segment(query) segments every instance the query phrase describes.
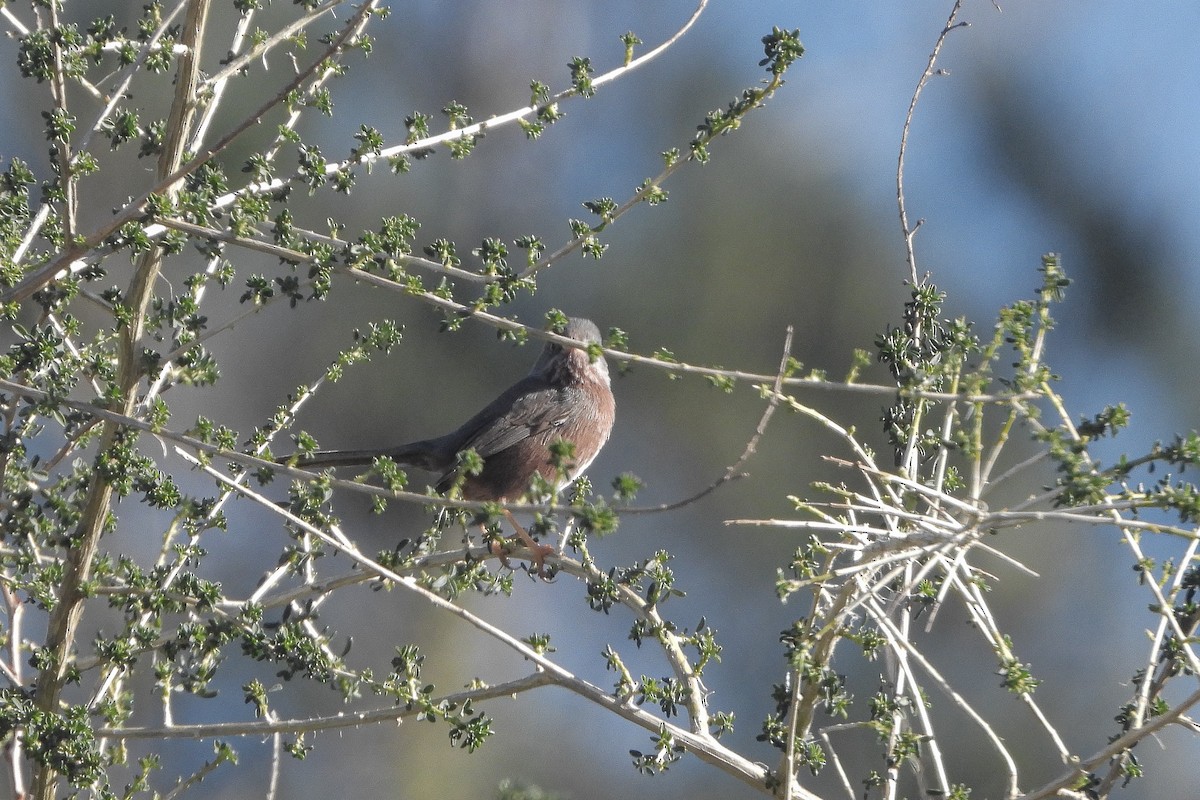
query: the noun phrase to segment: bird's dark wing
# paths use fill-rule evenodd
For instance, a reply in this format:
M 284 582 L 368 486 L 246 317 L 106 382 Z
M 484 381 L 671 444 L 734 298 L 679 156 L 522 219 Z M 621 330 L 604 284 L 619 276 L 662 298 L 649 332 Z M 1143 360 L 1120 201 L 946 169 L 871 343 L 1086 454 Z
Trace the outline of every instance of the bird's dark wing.
M 530 437 L 539 435 L 563 424 L 568 413 L 559 391 L 540 378 L 529 376 L 514 385 L 460 429 L 462 437 L 457 443 L 457 451 L 471 449 L 484 458 L 504 450 Z

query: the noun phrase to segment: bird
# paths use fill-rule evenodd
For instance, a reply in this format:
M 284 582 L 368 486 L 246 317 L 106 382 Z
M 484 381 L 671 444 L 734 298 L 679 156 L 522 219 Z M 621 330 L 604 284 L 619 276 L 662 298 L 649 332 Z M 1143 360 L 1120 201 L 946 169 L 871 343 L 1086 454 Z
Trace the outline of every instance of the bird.
M 459 482 L 464 500 L 514 502 L 527 492 L 535 475 L 539 475 L 557 489 L 578 477 L 587 469 L 608 440 L 615 422 L 615 404 L 606 360 L 583 349 L 549 341 L 528 373 L 459 427 L 439 437 L 393 446 L 351 450 L 320 451 L 283 458 L 305 469 L 367 465 L 383 455 L 402 465 L 437 473 L 436 491 L 444 495 Z M 584 345 L 600 344 L 602 338 L 598 327 L 588 319 L 568 318 L 563 335 Z M 554 549 L 537 543 L 509 512 L 504 512 L 525 545 L 531 550 L 539 576 L 545 559 Z M 470 450 L 482 458 L 482 469 L 475 474 L 459 475 L 460 455 Z M 551 447 L 560 439 L 574 446 L 564 470 L 557 466 Z

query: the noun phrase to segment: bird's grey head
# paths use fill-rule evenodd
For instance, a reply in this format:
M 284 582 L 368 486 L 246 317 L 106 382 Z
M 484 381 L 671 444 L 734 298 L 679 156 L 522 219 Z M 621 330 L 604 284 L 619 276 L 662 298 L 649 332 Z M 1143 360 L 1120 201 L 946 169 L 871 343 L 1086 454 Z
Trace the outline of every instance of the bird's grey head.
M 561 345 L 554 342 L 547 342 L 542 352 L 531 370 L 531 374 L 538 374 L 557 369 L 560 361 L 575 361 L 580 368 L 588 366 L 602 377 L 604 381 L 608 382 L 608 368 L 603 356 L 591 363 L 587 352 Z M 599 344 L 603 340 L 599 329 L 591 320 L 571 317 L 568 321 L 562 335 L 580 342 L 590 344 Z

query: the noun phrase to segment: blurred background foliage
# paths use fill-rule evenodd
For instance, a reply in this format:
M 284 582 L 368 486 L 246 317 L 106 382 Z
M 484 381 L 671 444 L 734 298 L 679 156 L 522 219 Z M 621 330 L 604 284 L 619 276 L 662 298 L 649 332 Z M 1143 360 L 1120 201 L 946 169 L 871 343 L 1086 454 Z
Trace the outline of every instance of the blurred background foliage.
M 564 104 L 565 119 L 532 144 L 515 127 L 489 134 L 469 159 L 453 163 L 444 150 L 399 177 L 379 167 L 346 197 L 295 198 L 297 224 L 321 230 L 328 215 L 367 230 L 384 214 L 410 214 L 422 222 L 418 244 L 449 237 L 464 254 L 485 238 L 539 234 L 552 248 L 568 238 L 567 218 L 586 216 L 580 203 L 606 195 L 622 200 L 660 167 L 660 151 L 685 144 L 704 115 L 759 79 L 760 38 L 775 25 L 799 28 L 807 51 L 783 90 L 739 132 L 716 143 L 710 165 L 689 165 L 668 184 L 669 203 L 638 209 L 602 234 L 609 250 L 600 262 L 573 258 L 552 267 L 508 312 L 535 326 L 550 307 L 626 330 L 637 353 L 665 347 L 685 361 L 770 373 L 778 363 L 786 325 L 796 326 L 795 357 L 840 380 L 853 353 L 898 318 L 908 291 L 895 199 L 895 162 L 904 112 L 951 4 L 715 0 L 697 25 L 671 52 L 586 100 Z M 1040 254 L 1059 251 L 1073 279 L 1048 356 L 1076 418 L 1123 400 L 1135 419 L 1111 454 L 1196 427 L 1200 225 L 1200 65 L 1193 40 L 1200 9 L 1182 2 L 1003 4 L 971 0 L 939 63 L 950 73 L 930 84 L 916 113 L 906 178 L 910 216 L 926 220 L 916 238 L 919 269 L 948 292 L 947 314 L 968 316 L 986 336 L 998 307 L 1034 295 Z M 356 329 L 389 317 L 405 324 L 405 345 L 324 389 L 299 420 L 326 447 L 355 447 L 421 438 L 449 430 L 529 367 L 534 351 L 500 343 L 483 325 L 439 335 L 438 314 L 416 302 L 340 280 L 329 302 L 273 307 L 212 343 L 224 380 L 177 403 L 175 420 L 202 414 L 243 431 L 261 422 L 292 388 L 315 378 Z M 630 29 L 651 47 L 690 14 L 691 3 L 425 0 L 394 3 L 369 60 L 334 85 L 335 118 L 308 117 L 303 136 L 340 155 L 361 123 L 400 139 L 405 115 L 460 101 L 477 120 L 525 105 L 531 77 L 563 87 L 570 57 L 588 55 L 601 71 L 621 61 L 621 34 Z M 717 708 L 736 712 L 738 750 L 772 764 L 776 753 L 753 740 L 784 670 L 777 634 L 807 610 L 775 601 L 774 577 L 798 542 L 789 532 L 726 527 L 723 519 L 790 515 L 789 494 L 807 494 L 810 481 L 840 476 L 820 456 L 845 454 L 811 423 L 780 413 L 742 479 L 680 512 L 623 516 L 618 533 L 593 545 L 600 563 L 623 564 L 670 549 L 686 598 L 671 600 L 664 612 L 684 626 L 704 615 L 725 648 L 722 663 L 705 674 Z M 626 751 L 647 748 L 646 733 L 552 688 L 488 706 L 500 734 L 469 757 L 420 724 L 317 736 L 318 757 L 287 765 L 281 797 L 491 797 L 504 777 L 575 798 L 633 795 L 700 798 L 754 797 L 750 790 L 689 758 L 658 779 L 635 775 Z M 1031 528 L 1005 534 L 998 545 L 1043 572 L 1038 581 L 999 567 L 992 595 L 998 615 L 1043 684 L 1039 697 L 1076 752 L 1100 747 L 1142 655 L 1139 632 L 1150 620 L 1114 531 Z M 638 506 L 674 501 L 710 483 L 739 455 L 763 408 L 754 390 L 741 384 L 730 394 L 640 367 L 614 380 L 619 416 L 613 439 L 589 471 L 598 488 L 626 470 L 646 481 Z M 400 595 L 361 590 L 328 609 L 327 623 L 357 632 L 356 654 L 385 660 L 395 643 L 418 642 L 427 653 L 427 674 L 448 692 L 505 658 L 471 630 Z M 549 586 L 519 580 L 513 599 L 468 599 L 468 605 L 520 633 L 551 632 L 562 662 L 601 685 L 610 685 L 600 654 L 606 642 L 628 649 L 626 621 L 587 612 L 579 587 L 564 579 Z M 1029 718 L 989 675 L 995 660 L 950 607 L 933 633 L 950 679 L 963 681 L 1028 766 L 1023 785 L 1037 785 L 1060 769 L 1047 747 L 1021 753 Z M 426 522 L 424 511 L 397 506 L 374 518 L 361 498 L 347 498 L 338 509 L 366 552 L 384 549 Z M 229 557 L 249 587 L 267 566 L 253 561 L 257 540 L 280 535 L 266 515 L 239 507 L 231 524 Z M 206 781 L 206 797 L 256 797 L 265 790 L 267 746 L 241 741 L 241 766 Z M 879 400 L 813 390 L 801 398 L 882 444 Z M 1167 797 L 1194 774 L 1196 743 L 1167 732 L 1175 767 L 1154 771 L 1130 796 Z M 5 154 L 46 167 L 39 116 L 10 113 L 1 121 Z M 997 777 L 977 770 L 978 734 L 964 726 L 950 762 L 982 798 L 999 795 Z M 30 81 L 0 83 L 8 109 L 42 107 L 45 93 Z M 334 697 L 319 693 L 278 705 L 280 714 L 338 709 Z M 865 664 L 848 677 L 860 701 L 874 689 L 880 666 Z M 140 4 L 91 1 L 87 14 L 131 15 Z M 209 704 L 184 700 L 176 714 L 213 715 Z M 228 703 L 241 704 L 237 670 L 226 675 Z M 224 112 L 234 119 L 259 101 L 248 94 Z M 195 756 L 208 744 L 168 747 Z M 238 165 L 250 143 L 223 159 Z M 853 739 L 839 749 L 854 767 Z

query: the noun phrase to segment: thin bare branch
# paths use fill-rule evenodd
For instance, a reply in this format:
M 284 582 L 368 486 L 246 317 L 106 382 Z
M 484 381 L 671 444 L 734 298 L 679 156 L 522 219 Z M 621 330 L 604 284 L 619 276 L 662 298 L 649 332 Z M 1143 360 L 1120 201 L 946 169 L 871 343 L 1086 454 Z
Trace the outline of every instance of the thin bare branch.
M 48 283 L 86 268 L 83 258 L 104 243 L 108 237 L 127 223 L 137 219 L 144 214 L 146 204 L 151 196 L 162 192 L 209 162 L 235 141 L 249 128 L 260 123 L 262 118 L 308 80 L 326 61 L 342 51 L 360 34 L 379 0 L 365 0 L 351 20 L 310 66 L 302 70 L 274 96 L 232 128 L 210 148 L 180 166 L 138 197 L 130 201 L 110 220 L 80 242 L 74 242 L 46 266 L 25 277 L 21 282 L 0 294 L 0 302 L 23 302 Z
M 936 65 L 938 57 L 948 35 L 957 28 L 964 27 L 970 24 L 955 22 L 962 6 L 962 0 L 956 0 L 945 25 L 937 40 L 911 98 L 903 126 L 896 173 L 897 199 L 901 229 L 906 251 L 906 260 L 909 270 L 909 279 L 914 287 L 919 282 L 917 265 L 913 241 L 916 233 L 923 220 L 910 227 L 908 219 L 904 189 L 904 171 L 911 125 L 920 96 L 928 82 L 935 76 L 947 74 L 944 70 L 938 69 Z

